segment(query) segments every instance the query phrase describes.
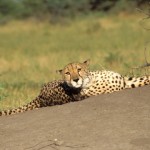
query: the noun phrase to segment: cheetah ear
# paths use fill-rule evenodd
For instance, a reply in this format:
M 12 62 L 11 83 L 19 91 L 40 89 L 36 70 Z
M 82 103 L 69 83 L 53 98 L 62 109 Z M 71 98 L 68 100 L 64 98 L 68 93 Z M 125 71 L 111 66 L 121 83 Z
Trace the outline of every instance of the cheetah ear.
M 82 63 L 85 64 L 87 66 L 89 66 L 90 62 L 90 59 L 88 59 Z
M 62 68 L 61 70 L 56 70 L 56 73 L 62 74 L 62 70 L 63 72 Z

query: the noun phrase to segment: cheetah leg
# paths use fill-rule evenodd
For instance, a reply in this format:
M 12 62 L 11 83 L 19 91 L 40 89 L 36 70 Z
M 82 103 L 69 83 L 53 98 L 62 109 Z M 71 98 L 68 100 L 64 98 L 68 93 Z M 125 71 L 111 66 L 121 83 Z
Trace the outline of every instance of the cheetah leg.
M 11 115 L 24 112 L 30 110 L 37 109 L 35 108 L 40 108 L 41 107 L 40 100 L 38 97 L 29 103 L 21 107 L 19 107 L 15 109 L 6 110 L 0 111 L 0 116 L 4 116 Z

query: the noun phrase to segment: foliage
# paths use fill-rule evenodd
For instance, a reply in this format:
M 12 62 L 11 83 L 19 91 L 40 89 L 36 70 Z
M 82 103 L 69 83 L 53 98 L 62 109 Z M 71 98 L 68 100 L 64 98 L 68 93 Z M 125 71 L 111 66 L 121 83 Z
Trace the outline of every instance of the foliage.
M 107 66 L 114 67 L 118 64 L 120 64 L 123 60 L 123 59 L 119 54 L 119 53 L 114 52 L 116 53 L 109 52 L 107 56 L 105 58 L 105 63 L 109 65 Z
M 104 0 L 106 1 L 100 0 L 0 0 L 0 18 L 4 17 L 8 19 L 13 18 L 18 18 L 35 17 L 39 19 L 43 18 L 46 16 L 50 16 L 53 18 L 58 18 L 58 19 L 62 17 L 74 16 L 78 14 L 83 14 L 90 13 L 94 11 L 103 11 L 105 12 L 113 10 L 114 12 L 125 11 L 131 11 L 135 10 L 133 8 L 139 7 L 143 5 L 149 3 L 145 0 L 132 0 L 134 1 L 126 0 Z
M 68 63 L 75 61 L 83 62 L 86 59 L 90 58 L 91 62 L 90 67 L 91 70 L 99 70 L 103 69 L 112 70 L 126 75 L 130 70 L 131 67 L 139 66 L 144 63 L 144 44 L 146 40 L 150 38 L 149 32 L 142 29 L 138 22 L 142 17 L 134 14 L 123 17 L 115 15 L 114 16 L 110 15 L 98 17 L 100 15 L 91 15 L 81 18 L 77 18 L 65 24 L 58 24 L 54 25 L 45 21 L 38 23 L 34 20 L 14 20 L 5 25 L 0 27 L 0 109 L 6 109 L 10 107 L 14 108 L 22 105 L 30 101 L 39 94 L 40 88 L 43 84 L 62 77 L 56 73 L 56 70 L 60 69 Z
M 2 84 L 0 84 L 0 101 L 5 99 L 8 95 L 4 92 L 4 89 Z

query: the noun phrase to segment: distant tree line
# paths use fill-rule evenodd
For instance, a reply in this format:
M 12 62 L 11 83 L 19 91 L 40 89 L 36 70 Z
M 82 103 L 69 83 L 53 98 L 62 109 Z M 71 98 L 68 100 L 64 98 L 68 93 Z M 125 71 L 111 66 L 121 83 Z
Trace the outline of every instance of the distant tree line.
M 19 18 L 24 19 L 22 18 L 35 17 L 40 18 L 45 17 L 49 15 L 57 17 L 71 16 L 75 16 L 77 14 L 81 13 L 85 14 L 91 12 L 98 11 L 102 11 L 107 12 L 112 11 L 116 12 L 123 11 L 133 11 L 135 7 L 136 8 L 138 7 L 139 8 L 145 5 L 148 5 L 148 0 L 99 0 L 0 0 L 0 19 L 5 17 L 6 18 Z

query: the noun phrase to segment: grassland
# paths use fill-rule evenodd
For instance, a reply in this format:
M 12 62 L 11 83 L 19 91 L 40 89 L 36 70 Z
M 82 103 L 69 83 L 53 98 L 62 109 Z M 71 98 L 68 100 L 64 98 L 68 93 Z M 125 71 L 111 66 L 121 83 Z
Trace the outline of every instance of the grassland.
M 139 25 L 139 21 L 143 16 L 130 15 L 108 16 L 101 16 L 97 15 L 95 16 L 90 16 L 67 21 L 60 24 L 51 24 L 45 21 L 43 22 L 38 22 L 34 20 L 22 21 L 13 21 L 5 25 L 0 25 L 0 109 L 5 109 L 19 106 L 28 102 L 38 95 L 41 85 L 46 82 L 56 79 L 61 78 L 56 72 L 57 69 L 60 69 L 69 62 L 80 61 L 90 58 L 91 60 L 91 70 L 99 69 L 100 70 L 103 68 L 116 71 L 126 75 L 130 71 L 130 67 L 141 65 L 144 61 L 144 50 L 145 42 L 150 39 L 150 33 Z

